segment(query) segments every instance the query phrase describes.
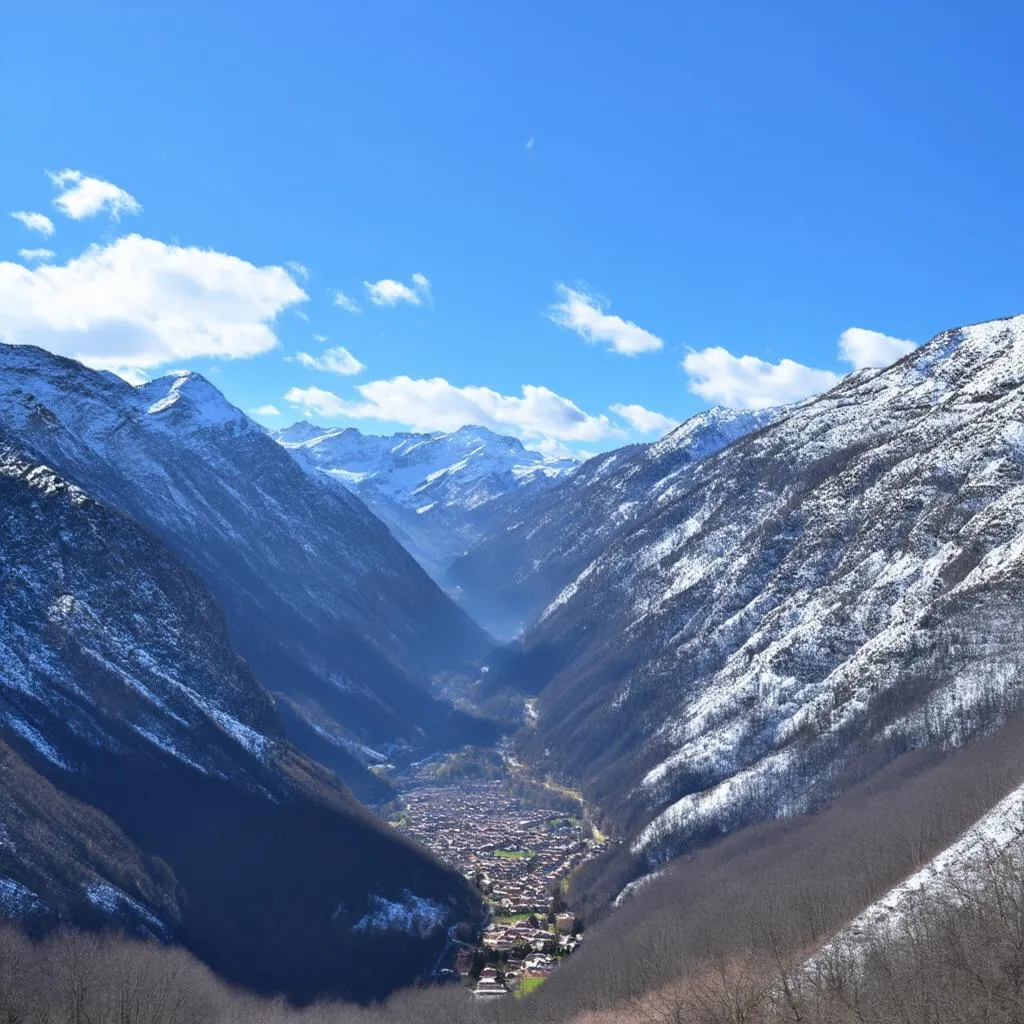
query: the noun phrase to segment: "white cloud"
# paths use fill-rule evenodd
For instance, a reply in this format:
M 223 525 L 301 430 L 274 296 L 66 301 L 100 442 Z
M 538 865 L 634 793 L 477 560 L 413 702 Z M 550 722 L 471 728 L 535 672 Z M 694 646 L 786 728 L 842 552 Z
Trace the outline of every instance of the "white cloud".
M 366 367 L 344 347 L 339 346 L 325 350 L 321 356 L 317 357 L 300 351 L 294 359 L 305 367 L 348 376 L 358 374 Z
M 346 417 L 351 415 L 348 410 L 356 404 L 342 399 L 333 392 L 312 386 L 307 388 L 292 387 L 284 396 L 285 401 L 302 408 L 306 414 L 317 415 L 325 417 Z
M 108 181 L 87 176 L 78 170 L 66 169 L 59 172 L 47 172 L 50 179 L 60 192 L 53 202 L 58 209 L 70 218 L 77 220 L 93 216 L 105 210 L 113 219 L 118 220 L 122 213 L 139 214 L 142 210 L 141 204 L 128 192 Z
M 914 342 L 889 336 L 876 331 L 855 327 L 844 330 L 839 339 L 839 357 L 856 369 L 871 367 L 878 368 L 887 366 L 913 351 L 917 346 Z
M 32 261 L 47 262 L 53 259 L 55 255 L 54 251 L 47 248 L 32 248 L 30 249 L 23 249 L 19 250 L 19 256 L 26 261 Z
M 527 141 L 525 146 L 526 150 L 533 150 L 535 145 L 535 141 L 533 137 L 530 137 Z
M 320 388 L 292 388 L 285 396 L 285 400 L 301 409 L 309 416 L 342 417 L 399 423 L 421 431 L 450 431 L 469 424 L 478 425 L 533 441 L 594 441 L 622 435 L 605 415 L 590 416 L 569 400 L 542 386 L 524 385 L 521 395 L 504 395 L 489 388 L 477 386 L 458 387 L 441 378 L 417 379 L 400 376 L 389 380 L 379 380 L 360 385 L 355 389 L 360 399 L 347 400 Z
M 120 377 L 130 384 L 137 387 L 147 383 L 150 379 L 149 375 L 137 368 L 131 367 L 105 366 L 104 368 Z
M 319 343 L 325 343 L 329 340 L 327 335 L 320 334 L 312 334 L 313 339 Z
M 338 289 L 334 289 L 331 294 L 335 305 L 351 313 L 359 313 L 361 310 L 357 302 L 342 291 Z
M 55 229 L 52 220 L 47 216 L 41 213 L 24 211 L 16 211 L 11 213 L 11 217 L 17 220 L 30 230 L 36 231 L 47 237 L 53 236 Z
M 311 275 L 310 270 L 304 265 L 297 261 L 287 261 L 284 266 L 296 277 L 298 277 L 307 282 Z
M 528 447 L 550 458 L 564 459 L 580 457 L 562 441 L 548 437 L 537 439 L 527 439 L 526 443 Z
M 267 403 L 251 410 L 252 414 L 267 417 L 276 417 L 281 415 L 280 410 L 272 404 Z
M 650 410 L 638 404 L 614 404 L 610 407 L 612 412 L 628 422 L 633 429 L 641 433 L 656 433 L 663 434 L 678 425 L 679 421 Z
M 93 245 L 80 256 L 64 264 L 29 268 L 14 262 L 0 262 L 0 339 L 10 343 L 33 344 L 97 367 L 120 371 L 148 368 L 203 356 L 243 358 L 266 352 L 277 345 L 272 322 L 281 311 L 308 298 L 282 266 L 257 267 L 237 257 L 214 251 L 173 245 L 131 234 L 105 246 Z
M 376 282 L 363 281 L 364 286 L 372 303 L 379 306 L 395 306 L 401 303 L 406 303 L 418 306 L 431 299 L 431 286 L 429 280 L 421 273 L 414 273 L 411 278 L 412 286 L 390 279 L 383 279 Z
M 561 300 L 550 308 L 547 315 L 555 323 L 574 331 L 591 344 L 606 343 L 613 351 L 630 356 L 645 352 L 655 351 L 663 347 L 663 340 L 632 322 L 605 312 L 602 302 L 584 291 L 570 288 L 563 284 L 558 284 L 557 289 Z
M 410 276 L 415 289 L 420 296 L 428 301 L 432 300 L 432 287 L 430 281 L 422 273 L 414 273 Z
M 712 347 L 689 352 L 683 360 L 683 366 L 690 378 L 689 390 L 709 401 L 737 408 L 761 409 L 794 402 L 824 391 L 838 383 L 840 376 L 830 371 L 811 368 L 789 359 L 771 363 L 754 356 L 735 356 L 723 347 Z

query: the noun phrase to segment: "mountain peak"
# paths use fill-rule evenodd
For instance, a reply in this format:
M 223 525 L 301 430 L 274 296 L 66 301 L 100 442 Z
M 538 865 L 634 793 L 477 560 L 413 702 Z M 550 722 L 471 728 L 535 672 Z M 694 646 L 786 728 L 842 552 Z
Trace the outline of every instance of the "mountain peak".
M 85 387 L 98 394 L 103 393 L 115 402 L 132 393 L 133 389 L 124 379 L 108 371 L 98 371 L 86 370 L 81 364 L 70 358 L 33 345 L 18 345 L 0 342 L 0 367 L 5 373 L 10 372 L 14 378 L 27 381 L 26 389 L 38 395 L 44 394 L 51 388 L 62 390 L 68 381 L 74 379 L 76 390 Z
M 489 440 L 494 439 L 500 439 L 504 441 L 517 441 L 518 439 L 505 435 L 500 435 L 488 428 L 477 424 L 466 424 L 451 432 L 447 436 L 467 437 L 468 436 L 484 438 Z M 442 434 L 438 436 L 446 436 Z
M 932 397 L 947 398 L 956 396 L 976 400 L 986 396 L 994 397 L 1008 389 L 1024 383 L 1024 314 L 964 326 L 943 331 L 926 344 L 884 372 L 879 379 L 883 380 L 913 372 L 919 388 L 932 393 Z
M 716 406 L 699 413 L 680 424 L 658 441 L 647 448 L 649 458 L 658 459 L 673 451 L 687 450 L 691 460 L 698 460 L 752 431 L 768 425 L 787 413 L 786 406 L 760 410 L 737 409 L 721 406 Z
M 210 426 L 249 422 L 243 412 L 231 404 L 221 392 L 201 374 L 185 370 L 176 371 L 137 387 L 137 393 L 143 406 L 151 417 L 172 414 L 176 423 L 187 422 L 194 426 Z
M 340 428 L 336 427 L 324 427 L 304 421 L 299 421 L 288 427 L 270 430 L 271 436 L 279 443 L 286 446 L 297 446 L 306 444 L 310 442 L 342 436 L 354 439 L 363 436 L 359 430 L 353 427 Z

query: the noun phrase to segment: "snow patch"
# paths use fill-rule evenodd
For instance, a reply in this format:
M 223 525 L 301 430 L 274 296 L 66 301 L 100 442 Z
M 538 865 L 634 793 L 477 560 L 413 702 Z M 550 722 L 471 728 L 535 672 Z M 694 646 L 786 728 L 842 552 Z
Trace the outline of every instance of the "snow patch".
M 622 906 L 629 898 L 661 877 L 664 873 L 664 869 L 659 869 L 643 876 L 627 884 L 615 898 L 613 901 L 613 907 L 618 908 Z
M 26 722 L 8 713 L 5 717 L 6 724 L 34 747 L 42 755 L 53 764 L 65 770 L 72 771 L 73 767 L 61 757 L 57 750 L 32 726 Z
M 22 917 L 29 914 L 44 912 L 47 908 L 47 904 L 37 894 L 27 887 L 11 878 L 0 876 L 0 913 L 8 917 Z
M 351 928 L 355 932 L 376 932 L 399 931 L 425 938 L 444 927 L 449 917 L 448 911 L 441 903 L 417 896 L 406 890 L 401 901 L 392 901 L 380 896 L 370 896 L 370 910 Z
M 144 926 L 158 937 L 166 939 L 171 934 L 165 923 L 146 906 L 120 889 L 106 882 L 94 881 L 86 886 L 85 895 L 92 904 L 111 916 L 126 915 L 139 917 Z

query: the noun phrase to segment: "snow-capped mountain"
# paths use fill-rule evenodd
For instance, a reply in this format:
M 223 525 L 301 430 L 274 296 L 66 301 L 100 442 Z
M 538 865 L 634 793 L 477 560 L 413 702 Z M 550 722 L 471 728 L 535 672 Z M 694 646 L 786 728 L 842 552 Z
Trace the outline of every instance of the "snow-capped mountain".
M 445 926 L 478 913 L 475 899 L 464 882 L 369 816 L 330 774 L 289 746 L 271 698 L 230 644 L 222 611 L 197 575 L 135 520 L 108 508 L 21 450 L 0 428 L 0 916 L 21 921 L 37 933 L 54 926 L 120 927 L 134 934 L 185 945 L 231 981 L 304 999 L 329 991 L 355 998 L 378 997 L 430 966 L 445 943 Z M 433 926 L 383 933 L 376 949 L 365 943 L 365 921 L 377 922 L 380 903 L 403 905 L 413 899 L 436 910 Z
M 642 511 L 574 576 L 526 635 L 514 678 L 541 684 L 537 727 L 526 747 L 553 770 L 578 779 L 628 833 L 637 859 L 649 866 L 696 841 L 751 821 L 809 808 L 902 750 L 932 744 L 955 745 L 996 724 L 1022 703 L 1021 589 L 1024 584 L 1024 316 L 945 332 L 890 368 L 852 373 L 838 387 L 688 468 L 658 488 Z
M 403 433 L 387 436 L 365 435 L 353 428 L 329 430 L 301 422 L 272 435 L 304 465 L 314 467 L 344 484 L 366 502 L 425 569 L 439 579 L 452 561 L 487 534 L 502 515 L 503 499 L 510 495 L 542 492 L 572 472 L 577 466 L 576 460 L 548 457 L 527 448 L 516 438 L 500 435 L 480 426 L 468 426 L 450 433 Z
M 532 491 L 507 499 L 490 531 L 466 555 L 455 562 L 444 577 L 444 582 L 474 616 L 500 637 L 514 637 L 614 538 L 628 531 L 675 479 L 697 462 L 750 432 L 770 424 L 782 414 L 780 410 L 751 411 L 714 408 L 691 418 L 654 443 L 628 446 L 590 459 L 556 488 Z
M 31 347 L 0 346 L 0 423 L 26 452 L 105 502 L 142 522 L 198 572 L 224 608 L 232 642 L 277 700 L 289 733 L 302 748 L 369 791 L 374 782 L 358 762 L 455 742 L 477 735 L 481 724 L 428 694 L 430 675 L 440 669 L 456 669 L 488 648 L 489 639 L 447 598 L 359 500 L 326 479 L 304 472 L 287 453 L 204 379 L 191 373 L 173 374 L 136 388 L 117 378 Z

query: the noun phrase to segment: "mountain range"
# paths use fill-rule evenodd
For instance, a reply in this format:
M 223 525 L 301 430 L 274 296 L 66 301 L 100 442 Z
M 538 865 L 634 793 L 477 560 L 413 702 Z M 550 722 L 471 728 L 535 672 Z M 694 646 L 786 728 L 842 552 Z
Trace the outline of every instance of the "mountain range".
M 359 496 L 435 579 L 441 579 L 452 562 L 495 529 L 510 499 L 543 493 L 572 473 L 578 464 L 574 459 L 548 457 L 523 445 L 517 438 L 497 434 L 481 426 L 467 426 L 450 433 L 403 433 L 386 436 L 365 435 L 353 428 L 327 430 L 304 422 L 271 433 L 302 465 L 319 470 L 337 480 Z
M 593 457 L 553 488 L 526 490 L 505 500 L 502 519 L 473 547 L 451 565 L 442 581 L 476 617 L 499 637 L 516 637 L 570 581 L 616 537 L 625 535 L 657 504 L 676 478 L 694 464 L 748 433 L 770 424 L 781 415 L 781 410 L 740 410 L 714 408 L 689 419 L 655 443 L 633 445 Z
M 644 937 L 637 892 L 687 892 L 686 871 L 707 864 L 738 893 L 729 857 L 783 871 L 772 849 L 806 857 L 801 831 L 825 850 L 849 811 L 885 837 L 886 785 L 909 816 L 925 791 L 935 820 L 916 865 L 904 842 L 863 893 L 851 888 L 817 927 L 865 928 L 891 905 L 870 903 L 946 846 L 932 873 L 977 858 L 978 836 L 1006 829 L 1020 793 L 957 846 L 952 839 L 970 821 L 969 780 L 957 780 L 957 813 L 940 821 L 962 748 L 974 773 L 993 749 L 1001 760 L 982 812 L 1021 784 L 1017 737 L 1023 709 L 1020 601 L 1024 579 L 1024 316 L 947 330 L 889 367 L 853 372 L 827 393 L 781 409 L 702 412 L 659 439 L 576 463 L 553 461 L 483 429 L 381 438 L 302 424 L 271 434 L 254 424 L 199 375 L 179 372 L 138 387 L 30 347 L 0 346 L 0 811 L 0 909 L 42 933 L 57 921 L 96 927 L 113 920 L 134 934 L 184 943 L 229 980 L 302 999 L 327 991 L 367 1000 L 423 973 L 458 926 L 480 919 L 472 888 L 365 812 L 337 776 L 367 801 L 388 795 L 368 765 L 495 741 L 514 728 L 512 754 L 551 786 L 580 788 L 592 818 L 621 841 L 573 878 L 574 898 L 598 916 L 618 903 L 634 936 Z M 487 714 L 458 710 L 439 695 L 453 676 Z

